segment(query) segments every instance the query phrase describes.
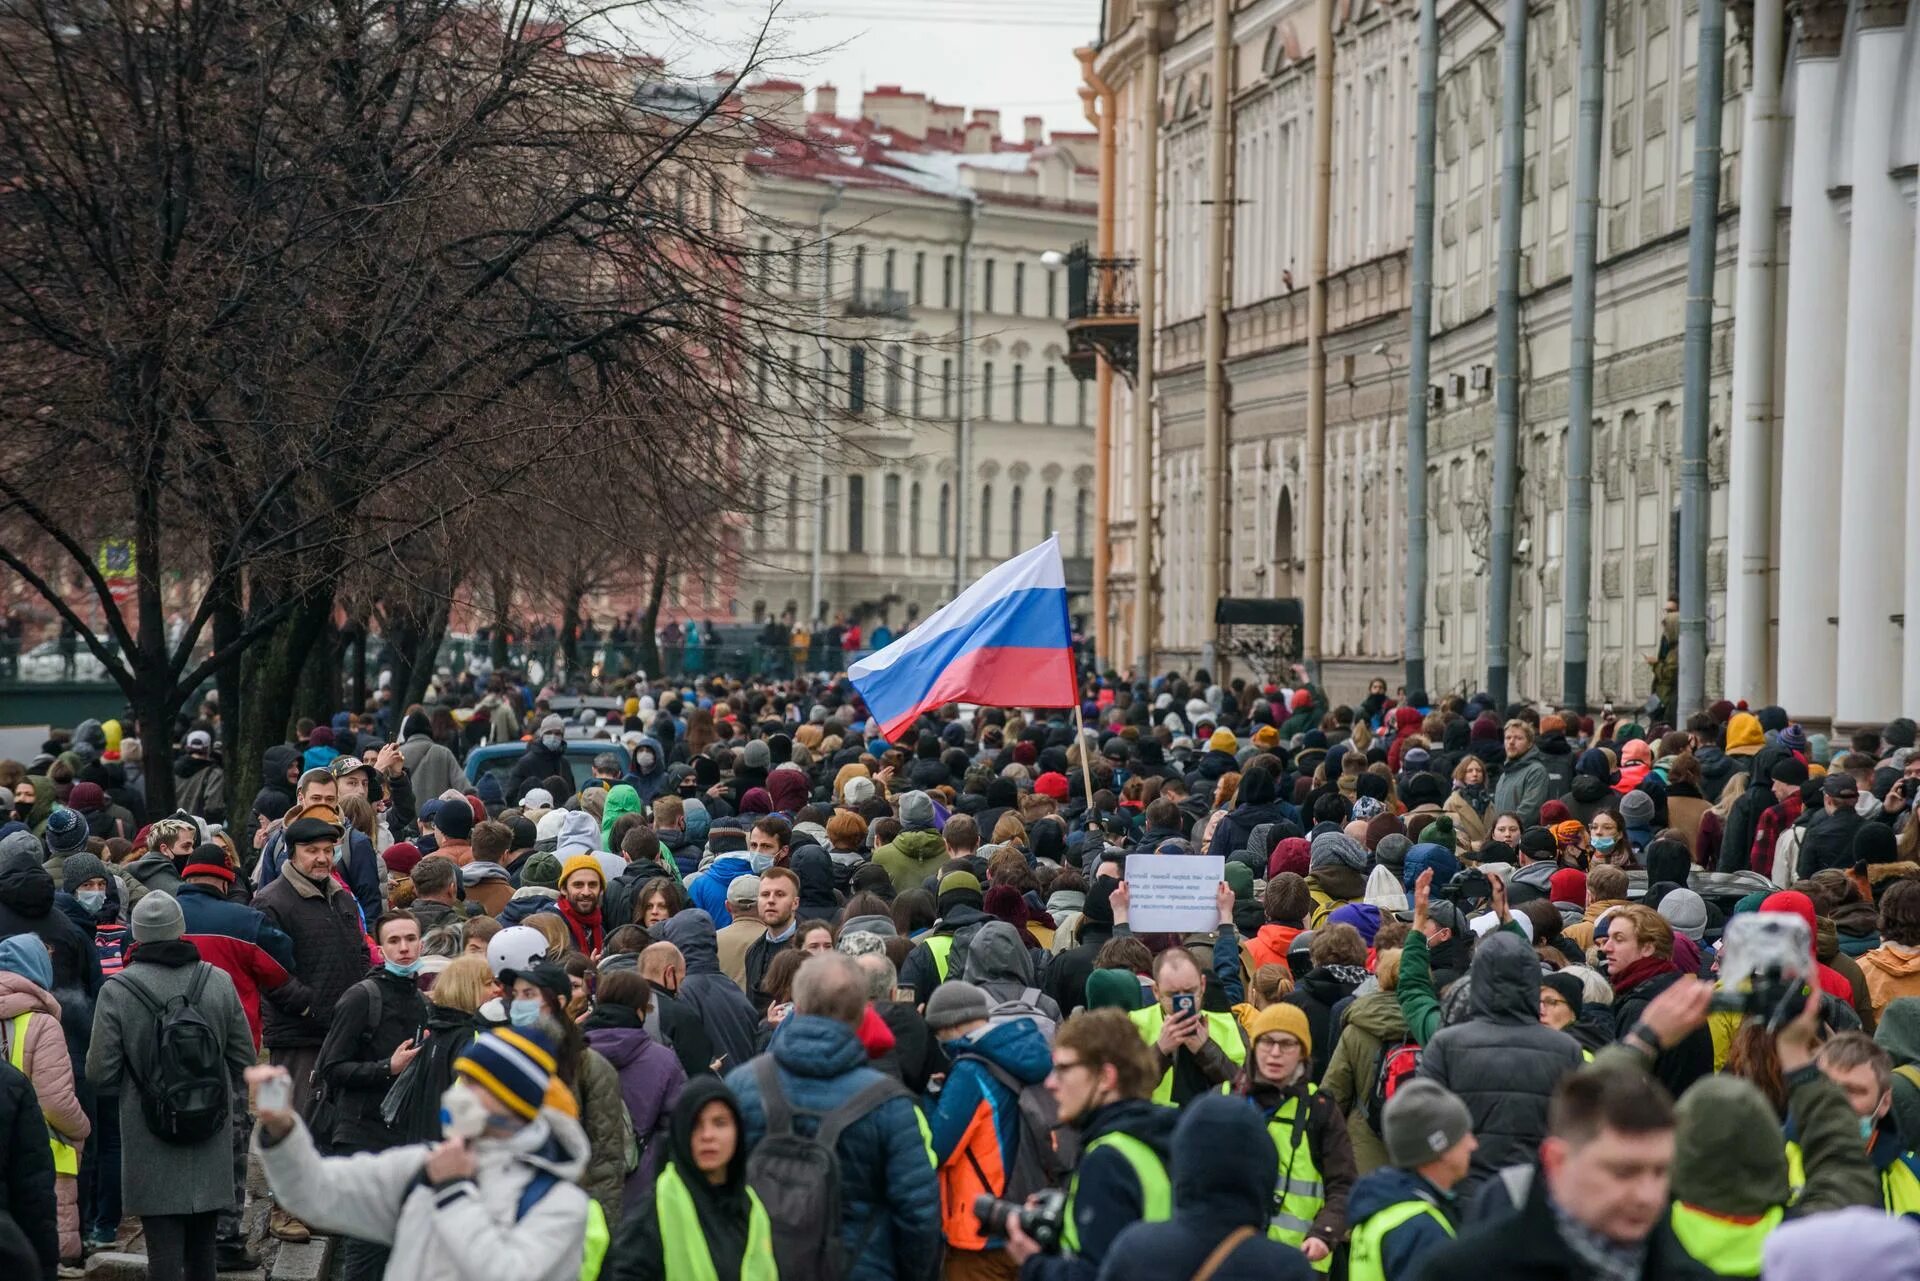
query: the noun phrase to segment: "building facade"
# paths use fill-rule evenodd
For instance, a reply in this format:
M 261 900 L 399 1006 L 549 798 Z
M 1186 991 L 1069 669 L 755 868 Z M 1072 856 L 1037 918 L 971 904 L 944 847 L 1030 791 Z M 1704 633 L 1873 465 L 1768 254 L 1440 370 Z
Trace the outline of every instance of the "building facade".
M 833 87 L 819 86 L 808 111 L 802 85 L 771 79 L 745 92 L 745 105 L 764 125 L 759 146 L 747 154 L 742 191 L 747 255 L 761 289 L 810 323 L 771 337 L 764 393 L 814 422 L 819 444 L 791 475 L 765 478 L 744 546 L 735 618 L 850 618 L 899 630 L 952 596 L 955 585 L 1058 531 L 1072 589 L 1086 591 L 1094 533 L 1093 394 L 1061 362 L 1066 284 L 1058 256 L 1092 233 L 1096 180 L 1091 133 L 1045 133 L 1038 118 L 1026 119 L 1019 138 L 1004 137 L 998 111 L 957 108 L 890 85 L 864 92 L 857 117 L 843 116 Z M 970 450 L 964 473 L 959 455 L 963 434 Z
M 1751 94 L 1750 9 L 1729 24 L 1710 378 L 1707 689 L 1785 704 L 1805 718 L 1876 719 L 1920 703 L 1920 644 L 1907 648 L 1898 618 L 1903 594 L 1920 609 L 1920 576 L 1879 552 L 1905 530 L 1902 474 L 1871 464 L 1920 452 L 1920 419 L 1902 359 L 1915 337 L 1913 159 L 1920 146 L 1920 67 L 1913 16 L 1904 0 L 1814 1 L 1792 11 L 1774 105 Z M 1697 0 L 1608 0 L 1594 393 L 1589 688 L 1563 690 L 1567 400 L 1578 4 L 1559 0 L 1530 7 L 1523 202 L 1519 480 L 1516 498 L 1511 690 L 1516 697 L 1628 704 L 1646 699 L 1664 602 L 1677 588 L 1682 354 L 1699 42 Z M 1338 695 L 1398 668 L 1405 651 L 1405 446 L 1418 6 L 1339 0 L 1334 7 L 1321 639 L 1327 681 Z M 1316 32 L 1314 0 L 1231 2 L 1226 330 L 1223 596 L 1304 595 L 1308 290 Z M 1213 3 L 1114 0 L 1088 83 L 1104 91 L 1117 146 L 1112 180 L 1127 194 L 1158 164 L 1157 278 L 1137 285 L 1155 307 L 1150 587 L 1155 669 L 1212 658 L 1212 602 L 1201 599 L 1209 498 L 1204 466 Z M 1427 512 L 1430 555 L 1425 642 L 1430 692 L 1477 689 L 1485 679 L 1499 188 L 1501 37 L 1484 5 L 1441 0 Z M 1101 657 L 1129 666 L 1141 589 L 1134 392 L 1114 379 L 1105 465 L 1112 557 Z M 1777 142 L 1755 185 L 1771 199 L 1779 266 L 1760 276 L 1741 266 L 1743 168 L 1756 113 Z M 1777 335 L 1735 396 L 1735 327 L 1753 315 Z M 1124 193 L 1115 205 L 1114 252 L 1139 259 L 1145 229 Z M 1853 519 L 1862 549 L 1851 595 L 1843 538 Z M 1866 317 L 1876 338 L 1864 352 L 1854 342 Z M 1141 99 L 1158 103 L 1151 139 Z

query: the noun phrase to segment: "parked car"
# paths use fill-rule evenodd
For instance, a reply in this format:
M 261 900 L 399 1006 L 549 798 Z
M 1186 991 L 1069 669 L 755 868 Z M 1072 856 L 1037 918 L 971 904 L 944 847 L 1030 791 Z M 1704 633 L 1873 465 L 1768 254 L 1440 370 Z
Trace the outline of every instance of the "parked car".
M 469 781 L 476 784 L 484 774 L 493 774 L 503 787 L 525 751 L 525 742 L 482 745 L 469 752 L 465 764 L 465 771 Z M 630 756 L 622 744 L 603 740 L 570 739 L 566 743 L 566 756 L 575 790 L 592 777 L 592 762 L 599 755 L 609 753 L 619 758 L 623 772 L 630 767 Z

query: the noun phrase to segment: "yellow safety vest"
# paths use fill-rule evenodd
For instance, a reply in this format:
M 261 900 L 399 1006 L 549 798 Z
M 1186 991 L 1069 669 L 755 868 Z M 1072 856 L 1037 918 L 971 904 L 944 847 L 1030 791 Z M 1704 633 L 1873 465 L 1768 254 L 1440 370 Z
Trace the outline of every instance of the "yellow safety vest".
M 1688 1255 L 1717 1275 L 1724 1277 L 1757 1277 L 1761 1272 L 1764 1244 L 1768 1236 L 1784 1219 L 1784 1207 L 1774 1206 L 1757 1221 L 1749 1224 L 1737 1223 L 1677 1201 L 1671 1207 L 1670 1220 L 1674 1235 Z
M 1266 1124 L 1279 1157 L 1268 1235 L 1272 1240 L 1299 1248 L 1308 1236 L 1315 1218 L 1325 1206 L 1325 1183 L 1312 1154 L 1303 1111 L 1308 1105 L 1306 1098 L 1298 1095 L 1290 1097 Z M 1309 1265 L 1322 1274 L 1331 1270 L 1332 1253 Z M 1306 1095 L 1311 1096 L 1318 1088 L 1309 1084 Z
M 1207 1026 L 1209 1037 L 1235 1065 L 1243 1065 L 1246 1055 L 1246 1044 L 1237 1019 L 1233 1014 L 1201 1011 L 1201 1015 Z M 1157 1002 L 1139 1010 L 1133 1011 L 1128 1015 L 1140 1029 L 1144 1040 L 1150 1045 L 1156 1042 L 1164 1022 L 1164 1012 Z M 1154 1102 L 1166 1105 L 1172 1104 L 1174 1068 L 1168 1067 L 1151 1097 Z M 1231 1082 L 1220 1084 L 1219 1092 L 1225 1094 L 1231 1089 Z
M 1082 1166 L 1088 1155 L 1101 1148 L 1110 1148 L 1123 1157 L 1132 1169 L 1142 1192 L 1141 1222 L 1161 1222 L 1171 1219 L 1172 1199 L 1170 1179 L 1160 1158 L 1147 1143 L 1131 1135 L 1116 1132 L 1101 1135 L 1086 1146 L 1081 1155 Z M 1064 1249 L 1071 1254 L 1078 1254 L 1079 1244 L 1075 1214 L 1078 1174 L 1077 1169 L 1069 1188 L 1064 1212 L 1065 1222 L 1061 1238 Z
M 1916 1173 L 1915 1166 L 1920 1164 L 1920 1156 L 1905 1152 L 1879 1174 L 1884 1208 L 1891 1215 L 1920 1214 L 1920 1174 Z M 1802 1150 L 1796 1141 L 1787 1141 L 1785 1150 L 1790 1191 L 1789 1205 L 1797 1203 L 1803 1193 L 1806 1181 Z
M 655 1183 L 656 1210 L 665 1281 L 717 1281 L 717 1273 L 690 1193 L 675 1166 L 668 1161 Z M 739 1268 L 740 1281 L 778 1281 L 778 1271 L 771 1244 L 770 1220 L 757 1194 L 747 1188 L 751 1206 L 746 1244 Z
M 78 1148 L 62 1141 L 49 1123 L 49 1142 L 56 1175 L 77 1176 L 79 1172 L 80 1157 Z M 28 1023 L 34 1012 L 29 1011 L 16 1016 L 10 1023 L 9 1061 L 14 1068 L 25 1073 L 24 1057 Z
M 951 934 L 928 936 L 924 941 L 933 959 L 939 980 L 943 983 L 949 976 L 950 955 L 954 940 Z
M 1411 1199 L 1391 1205 L 1369 1217 L 1354 1228 L 1351 1235 L 1348 1270 L 1348 1281 L 1388 1281 L 1383 1255 L 1384 1240 L 1391 1232 L 1423 1214 L 1433 1218 L 1451 1239 L 1455 1234 L 1452 1224 L 1438 1208 L 1425 1200 Z

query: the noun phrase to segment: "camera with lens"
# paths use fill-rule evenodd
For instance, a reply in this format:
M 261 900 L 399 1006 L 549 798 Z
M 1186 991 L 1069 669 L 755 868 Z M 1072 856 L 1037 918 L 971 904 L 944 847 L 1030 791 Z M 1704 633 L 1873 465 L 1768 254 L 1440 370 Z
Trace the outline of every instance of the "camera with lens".
M 1036 1193 L 1025 1205 L 983 1194 L 975 1198 L 973 1210 L 985 1231 L 991 1236 L 1006 1237 L 1008 1222 L 1017 1222 L 1022 1230 L 1045 1250 L 1056 1249 L 1063 1231 L 1067 1196 L 1063 1189 L 1049 1188 Z
M 1712 998 L 1711 1008 L 1763 1019 L 1772 1033 L 1800 1014 L 1813 993 L 1812 937 L 1804 919 L 1783 911 L 1737 914 L 1728 921 L 1723 941 L 1719 988 Z

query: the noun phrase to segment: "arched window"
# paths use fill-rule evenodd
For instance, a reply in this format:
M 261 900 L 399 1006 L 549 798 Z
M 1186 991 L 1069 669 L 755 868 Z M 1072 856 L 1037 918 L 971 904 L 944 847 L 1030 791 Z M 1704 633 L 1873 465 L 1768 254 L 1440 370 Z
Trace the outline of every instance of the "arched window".
M 922 551 L 922 494 L 920 482 L 916 481 L 911 484 L 909 493 L 908 534 L 909 555 L 918 557 Z
M 799 507 L 799 484 L 797 478 L 791 476 L 788 483 L 787 500 L 786 533 L 786 546 L 791 549 L 797 546 Z
M 1075 502 L 1073 543 L 1075 557 L 1084 557 L 1088 555 L 1088 537 L 1090 494 L 1088 489 L 1081 487 L 1076 491 Z
M 990 483 L 981 487 L 979 542 L 979 553 L 984 557 L 991 556 L 991 524 L 993 489 Z
M 1010 535 L 1009 556 L 1018 555 L 1022 548 L 1022 526 L 1023 486 L 1016 484 L 1011 487 L 1010 508 Z
M 1051 486 L 1047 486 L 1043 494 L 1043 502 L 1042 519 L 1040 533 L 1042 537 L 1047 537 L 1056 532 L 1055 517 L 1055 489 Z
M 953 529 L 951 507 L 951 485 L 943 482 L 940 487 L 938 503 L 938 553 L 942 558 L 950 554 L 950 538 Z

